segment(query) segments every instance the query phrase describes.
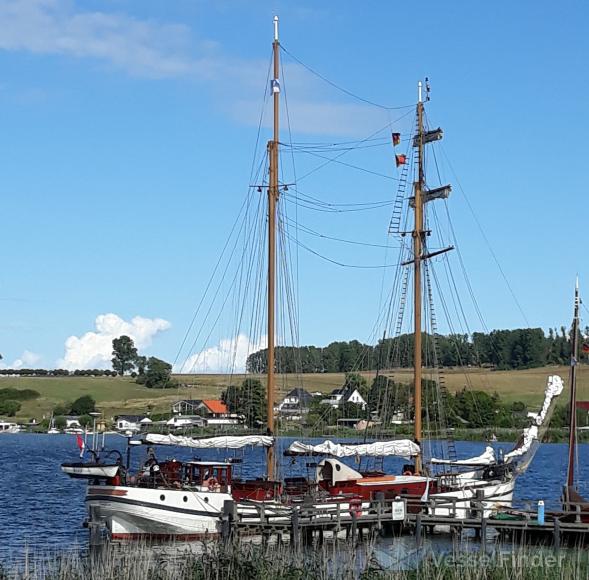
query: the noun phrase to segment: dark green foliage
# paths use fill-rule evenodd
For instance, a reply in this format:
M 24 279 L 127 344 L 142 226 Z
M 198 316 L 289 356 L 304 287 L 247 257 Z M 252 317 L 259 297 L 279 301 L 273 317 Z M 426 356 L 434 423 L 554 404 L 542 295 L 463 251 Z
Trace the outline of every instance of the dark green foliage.
M 80 416 L 78 420 L 79 424 L 83 427 L 91 427 L 93 424 L 93 420 L 94 420 L 92 416 L 85 414 L 81 416 Z
M 90 413 L 95 411 L 95 400 L 89 395 L 85 395 L 80 397 L 73 402 L 69 411 L 69 414 L 76 415 L 87 415 Z
M 112 355 L 113 355 L 112 362 L 113 369 L 122 376 L 133 369 L 138 355 L 137 349 L 135 348 L 133 340 L 128 336 L 124 335 L 115 339 L 114 339 L 112 344 L 113 348 Z
M 34 390 L 30 389 L 23 389 L 21 390 L 13 388 L 4 388 L 0 390 L 0 401 L 10 400 L 17 401 L 33 400 L 39 397 L 40 393 Z
M 67 426 L 67 422 L 65 417 L 63 416 L 55 416 L 54 419 L 54 425 L 56 429 L 60 429 L 61 430 L 66 428 Z
M 266 420 L 267 415 L 265 389 L 260 381 L 256 379 L 249 378 L 244 380 L 240 386 L 235 385 L 231 385 L 222 393 L 221 398 L 226 405 L 231 413 L 236 413 L 244 416 L 246 424 L 250 427 L 260 427 Z
M 547 337 L 541 328 L 498 330 L 486 333 L 439 335 L 433 336 L 424 332 L 422 355 L 424 366 L 490 366 L 500 369 L 522 369 L 538 367 L 548 364 L 568 364 L 570 360 L 570 344 L 567 330 L 563 327 L 558 331 L 550 329 Z M 405 334 L 393 339 L 381 339 L 374 347 L 357 341 L 343 342 L 334 342 L 324 348 L 306 346 L 298 348 L 280 346 L 276 350 L 276 371 L 282 373 L 322 373 L 360 371 L 399 367 L 404 368 L 413 366 L 414 339 L 412 334 Z M 267 373 L 267 353 L 265 349 L 249 355 L 247 362 L 248 373 Z M 582 363 L 589 363 L 589 354 L 581 352 L 578 359 Z
M 21 403 L 19 401 L 11 400 L 0 400 L 0 415 L 4 415 L 9 417 L 13 417 L 19 411 L 21 407 Z
M 156 357 L 148 357 L 143 374 L 138 374 L 136 381 L 138 384 L 142 384 L 149 388 L 172 388 L 177 386 L 177 383 L 171 378 L 172 370 L 172 365 Z
M 59 404 L 53 409 L 53 413 L 55 416 L 60 415 L 68 415 L 70 412 L 71 408 L 71 404 L 66 402 L 66 403 Z

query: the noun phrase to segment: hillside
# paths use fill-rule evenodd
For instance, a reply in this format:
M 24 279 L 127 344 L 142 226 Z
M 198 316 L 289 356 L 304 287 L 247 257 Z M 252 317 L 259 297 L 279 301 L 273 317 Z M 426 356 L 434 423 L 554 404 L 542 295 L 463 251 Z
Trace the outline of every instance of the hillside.
M 22 419 L 34 418 L 41 419 L 44 414 L 48 415 L 56 404 L 73 400 L 88 393 L 95 398 L 101 411 L 108 417 L 118 413 L 142 413 L 150 408 L 156 412 L 169 411 L 171 403 L 181 398 L 218 398 L 223 390 L 231 381 L 240 382 L 243 375 L 177 375 L 176 379 L 187 386 L 174 389 L 148 389 L 134 383 L 131 378 L 94 377 L 0 377 L 0 388 L 8 387 L 33 389 L 42 394 L 38 399 L 24 402 L 17 418 Z M 491 393 L 497 392 L 504 401 L 520 400 L 530 405 L 540 405 L 546 378 L 550 374 L 560 374 L 566 381 L 569 367 L 555 366 L 516 371 L 494 371 L 487 369 L 471 369 L 467 375 L 461 370 L 445 369 L 444 375 L 449 391 L 455 391 L 466 387 Z M 327 392 L 343 384 L 344 373 L 325 373 L 326 374 L 278 375 L 277 382 L 280 397 L 291 388 L 300 385 L 312 392 Z M 578 380 L 579 400 L 589 399 L 589 366 L 583 365 L 579 367 Z M 396 380 L 411 381 L 411 371 L 407 369 L 389 372 Z M 364 372 L 369 381 L 375 374 Z M 428 378 L 427 372 L 423 375 Z

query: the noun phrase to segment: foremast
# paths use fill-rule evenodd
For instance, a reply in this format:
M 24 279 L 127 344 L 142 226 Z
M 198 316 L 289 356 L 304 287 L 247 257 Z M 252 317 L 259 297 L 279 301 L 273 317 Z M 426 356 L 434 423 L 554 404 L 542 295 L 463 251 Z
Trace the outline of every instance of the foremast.
M 423 227 L 423 207 L 422 194 L 424 182 L 423 155 L 423 117 L 422 84 L 419 80 L 418 87 L 417 120 L 417 140 L 418 172 L 417 179 L 414 184 L 414 228 L 412 234 L 413 241 L 414 273 L 414 405 L 415 409 L 414 426 L 414 441 L 421 448 L 422 428 L 422 314 L 421 279 L 421 267 L 423 238 L 424 234 Z M 422 456 L 418 454 L 415 458 L 415 473 L 419 474 L 422 469 Z
M 271 85 L 273 96 L 273 139 L 269 141 L 267 146 L 269 158 L 268 216 L 268 276 L 267 347 L 267 435 L 274 435 L 274 405 L 275 383 L 275 323 L 276 231 L 276 208 L 279 195 L 278 170 L 279 144 L 279 97 L 280 93 L 279 74 L 279 55 L 278 16 L 274 16 L 273 66 L 273 77 Z M 274 447 L 270 446 L 267 452 L 267 480 L 273 480 L 275 473 L 275 458 Z
M 576 379 L 579 349 L 578 343 L 579 329 L 579 309 L 580 303 L 578 277 L 575 286 L 574 314 L 571 332 L 571 347 L 570 370 L 569 376 L 570 380 L 569 422 L 569 449 L 567 473 L 567 490 L 574 488 L 575 478 L 576 438 Z
M 414 405 L 415 409 L 414 426 L 414 441 L 420 447 L 420 452 L 415 458 L 415 474 L 420 474 L 423 469 L 423 457 L 421 449 L 422 437 L 422 316 L 423 309 L 422 290 L 422 262 L 432 257 L 453 250 L 452 246 L 429 253 L 427 249 L 426 238 L 430 233 L 424 227 L 424 212 L 425 204 L 436 199 L 446 199 L 451 191 L 451 185 L 446 185 L 433 189 L 427 187 L 425 178 L 424 155 L 424 145 L 442 139 L 443 133 L 441 128 L 425 131 L 424 123 L 423 84 L 420 80 L 418 84 L 417 121 L 417 133 L 413 140 L 413 146 L 416 150 L 418 167 L 413 189 L 414 194 L 409 203 L 414 211 L 414 227 L 412 232 L 413 252 L 413 259 L 403 265 L 412 263 L 414 270 L 414 358 Z M 429 100 L 429 83 L 426 77 L 426 100 Z

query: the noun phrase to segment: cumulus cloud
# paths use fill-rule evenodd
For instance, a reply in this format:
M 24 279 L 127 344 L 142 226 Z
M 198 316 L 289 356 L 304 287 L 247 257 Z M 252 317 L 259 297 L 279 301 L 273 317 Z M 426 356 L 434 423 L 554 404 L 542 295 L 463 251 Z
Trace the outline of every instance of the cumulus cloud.
M 5 362 L 0 363 L 0 368 L 18 369 L 25 368 L 36 368 L 38 363 L 40 362 L 42 358 L 39 354 L 32 352 L 26 349 L 22 354 L 11 363 L 10 364 L 4 363 Z
M 112 356 L 112 340 L 122 335 L 126 335 L 133 339 L 136 347 L 140 350 L 150 346 L 155 336 L 159 333 L 166 330 L 171 326 L 169 322 L 160 318 L 153 319 L 136 316 L 129 321 L 126 321 L 117 315 L 112 313 L 97 315 L 94 331 L 90 331 L 81 336 L 70 336 L 65 342 L 65 353 L 63 358 L 57 361 L 56 366 L 70 370 L 92 368 L 110 368 Z
M 235 338 L 229 338 L 223 339 L 216 345 L 205 349 L 188 357 L 186 361 L 174 369 L 175 372 L 184 373 L 241 373 L 245 371 L 247 357 L 252 353 L 257 351 L 266 347 L 267 342 L 266 337 L 262 337 L 259 341 L 252 341 L 246 334 L 240 334 Z

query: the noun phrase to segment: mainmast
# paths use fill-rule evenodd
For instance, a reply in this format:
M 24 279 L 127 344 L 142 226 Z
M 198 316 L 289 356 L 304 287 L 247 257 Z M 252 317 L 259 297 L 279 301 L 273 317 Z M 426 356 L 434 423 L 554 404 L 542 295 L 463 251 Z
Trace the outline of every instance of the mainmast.
M 415 408 L 414 429 L 414 435 L 415 443 L 421 446 L 422 430 L 422 326 L 421 269 L 423 238 L 423 207 L 422 194 L 424 182 L 423 159 L 423 118 L 422 81 L 418 82 L 417 122 L 418 126 L 417 141 L 418 167 L 418 175 L 414 185 L 414 229 L 412 233 L 413 241 L 414 287 L 414 404 Z M 421 456 L 415 457 L 415 474 L 420 474 L 422 467 Z
M 274 434 L 274 404 L 275 382 L 275 284 L 276 250 L 276 207 L 279 195 L 278 174 L 279 118 L 279 96 L 280 92 L 279 77 L 279 56 L 278 17 L 274 16 L 274 23 L 273 62 L 274 66 L 272 83 L 273 103 L 273 139 L 268 142 L 269 166 L 268 211 L 268 307 L 267 318 L 268 326 L 267 333 L 268 337 L 267 384 L 267 429 L 269 436 Z M 275 459 L 273 447 L 269 447 L 267 457 L 267 476 L 269 481 L 274 478 L 274 467 Z
M 579 311 L 580 304 L 578 278 L 577 279 L 575 289 L 574 312 L 571 341 L 570 383 L 569 425 L 570 426 L 569 439 L 569 451 L 567 475 L 567 488 L 571 488 L 574 486 L 575 474 L 576 438 L 576 376 L 578 360 Z

